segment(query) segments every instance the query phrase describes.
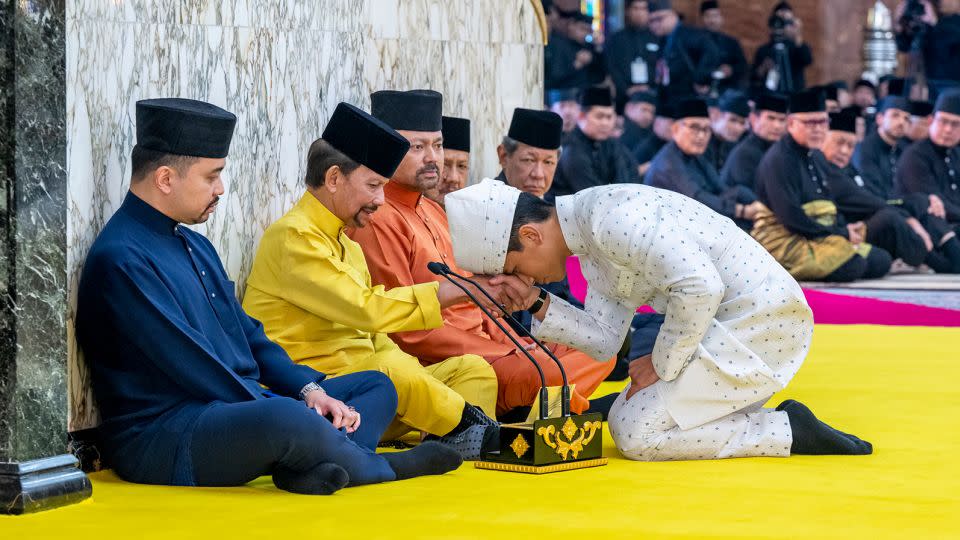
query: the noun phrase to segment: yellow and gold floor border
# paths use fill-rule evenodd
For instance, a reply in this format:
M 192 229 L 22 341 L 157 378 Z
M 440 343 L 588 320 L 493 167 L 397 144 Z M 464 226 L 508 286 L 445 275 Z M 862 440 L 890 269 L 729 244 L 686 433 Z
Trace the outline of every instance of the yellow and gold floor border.
M 608 464 L 608 458 L 603 457 L 601 458 L 539 466 L 523 465 L 511 463 L 506 463 L 487 461 L 475 461 L 475 468 L 482 469 L 531 474 L 543 474 L 595 467 L 603 466 Z

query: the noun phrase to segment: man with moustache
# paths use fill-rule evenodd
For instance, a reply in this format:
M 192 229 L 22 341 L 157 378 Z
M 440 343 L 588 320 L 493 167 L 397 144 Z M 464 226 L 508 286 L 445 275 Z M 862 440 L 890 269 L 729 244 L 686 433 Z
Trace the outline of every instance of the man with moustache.
M 891 262 L 890 254 L 865 242 L 865 232 L 861 223 L 847 224 L 839 212 L 827 185 L 825 161 L 819 151 L 829 130 L 829 121 L 823 93 L 815 88 L 792 95 L 790 102 L 790 113 L 787 120 L 787 134 L 770 148 L 761 161 L 756 177 L 758 198 L 766 206 L 756 215 L 752 236 L 772 254 L 796 279 L 841 282 L 882 277 L 889 271 Z
M 417 136 L 412 143 L 382 122 L 347 104 L 342 105 L 351 115 L 337 115 L 309 151 L 305 177 L 306 191 L 294 208 L 265 231 L 256 256 L 244 299 L 244 308 L 265 325 L 268 335 L 284 348 L 295 361 L 337 377 L 364 370 L 375 370 L 386 374 L 398 389 L 396 420 L 383 437 L 388 441 L 415 429 L 454 448 L 465 459 L 474 459 L 497 442 L 498 428 L 483 410 L 493 412 L 496 396 L 496 374 L 479 355 L 453 356 L 426 368 L 391 341 L 388 333 L 436 328 L 443 324 L 441 310 L 468 298 L 452 284 L 432 282 L 389 289 L 373 285 L 362 249 L 344 233 L 346 228 L 364 228 L 384 201 L 384 187 L 396 170 L 409 168 L 408 154 L 434 153 L 441 143 L 439 112 L 432 120 L 429 141 Z M 351 123 L 362 117 L 368 130 L 378 129 L 401 141 L 390 167 L 370 158 L 376 148 L 359 147 Z M 410 118 L 422 117 L 425 102 L 440 101 L 429 92 L 396 93 L 411 96 L 401 107 Z M 429 162 L 433 185 L 439 180 L 439 162 L 435 159 Z M 373 102 L 376 111 L 380 100 L 376 93 Z
M 757 167 L 767 150 L 783 136 L 786 130 L 786 123 L 788 104 L 786 97 L 776 94 L 763 93 L 757 98 L 754 108 L 749 117 L 752 132 L 731 151 L 721 171 L 721 182 L 726 186 L 740 185 L 756 192 L 755 181 Z
M 444 206 L 444 197 L 448 194 L 464 187 L 469 177 L 470 145 L 470 120 L 462 118 L 442 116 L 442 131 L 444 147 L 443 167 L 440 180 L 436 186 L 425 191 L 424 195 L 442 207 Z
M 866 229 L 866 241 L 882 248 L 912 267 L 925 264 L 937 272 L 950 273 L 960 270 L 960 247 L 956 235 L 945 221 L 928 213 L 928 198 L 922 195 L 896 200 L 889 197 L 884 190 L 865 178 L 850 162 L 856 143 L 856 117 L 851 113 L 831 114 L 830 130 L 821 150 L 828 163 L 826 167 L 827 183 L 839 210 L 849 222 L 864 222 Z M 881 121 L 880 130 L 891 131 L 893 118 L 889 117 Z M 888 96 L 881 101 L 896 100 L 905 100 L 898 96 Z M 896 106 L 902 102 L 895 102 L 888 107 Z
M 188 99 L 166 98 L 140 101 L 136 106 L 137 142 L 131 154 L 131 191 L 93 244 L 83 268 L 78 295 L 77 337 L 89 364 L 102 419 L 99 429 L 104 456 L 122 479 L 140 483 L 189 486 L 236 486 L 269 473 L 278 489 L 305 494 L 329 494 L 343 487 L 442 473 L 456 468 L 462 461 L 455 451 L 435 443 L 389 457 L 375 454 L 376 442 L 394 416 L 398 397 L 388 378 L 379 373 L 364 371 L 334 379 L 306 366 L 296 365 L 279 346 L 267 339 L 260 323 L 242 311 L 235 290 L 211 242 L 182 225 L 202 224 L 211 216 L 224 189 L 222 177 L 236 121 L 235 115 L 213 105 Z M 374 129 L 350 133 L 358 147 L 377 147 L 369 156 L 387 168 L 394 167 L 405 142 Z
M 756 214 L 762 207 L 756 200 L 756 195 L 750 190 L 742 186 L 727 187 L 721 183 L 717 172 L 704 156 L 711 132 L 706 101 L 697 98 L 683 100 L 677 107 L 677 119 L 673 126 L 673 140 L 662 149 L 653 160 L 643 182 L 650 186 L 677 192 L 694 199 L 716 212 L 733 220 L 742 228 L 749 229 Z
M 444 211 L 422 195 L 435 183 L 434 164 L 445 158 L 446 151 L 442 146 L 416 153 L 417 141 L 436 142 L 438 133 L 432 132 L 434 119 L 439 118 L 441 104 L 438 96 L 432 108 L 424 108 L 416 118 L 405 114 L 415 106 L 405 103 L 409 96 L 378 93 L 372 97 L 372 108 L 376 116 L 399 131 L 411 142 L 413 147 L 385 189 L 386 203 L 367 227 L 353 230 L 349 234 L 364 250 L 373 282 L 390 289 L 437 281 L 438 277 L 426 268 L 429 262 L 438 261 L 461 273 L 452 255 L 452 247 Z M 474 354 L 482 356 L 496 372 L 499 388 L 496 406 L 497 416 L 532 405 L 540 387 L 538 372 L 508 338 L 475 305 L 462 304 L 442 310 L 444 324 L 441 328 L 393 333 L 390 337 L 405 351 L 429 367 L 455 355 Z M 598 362 L 573 349 L 546 344 L 562 362 L 573 388 L 571 408 L 576 412 L 583 412 L 590 404 L 588 398 L 613 368 L 614 359 Z M 548 138 L 549 142 L 538 142 L 525 137 L 515 129 L 510 133 L 535 145 L 515 152 L 523 152 L 521 159 L 535 159 L 534 169 L 540 169 L 533 176 L 545 181 L 544 169 L 556 166 L 541 164 L 539 153 L 549 153 L 555 165 L 559 144 L 561 119 L 551 112 L 518 109 L 513 118 L 536 118 L 538 134 Z M 562 383 L 559 370 L 545 353 L 533 347 L 532 341 L 514 336 L 529 350 L 545 373 L 549 385 L 558 386 Z M 536 147 L 553 146 L 550 151 Z M 540 184 L 543 194 L 548 186 Z
M 909 194 L 924 194 L 930 196 L 931 205 L 930 212 L 944 219 L 954 227 L 960 225 L 960 137 L 960 90 L 952 90 L 941 94 L 938 98 L 934 112 L 934 117 L 929 129 L 929 138 L 910 145 L 902 155 L 897 169 L 895 182 L 898 193 L 905 196 Z
M 515 108 L 508 132 L 497 149 L 501 170 L 496 179 L 541 198 L 550 190 L 561 154 L 562 121 L 558 115 L 548 111 L 539 111 L 521 108 Z

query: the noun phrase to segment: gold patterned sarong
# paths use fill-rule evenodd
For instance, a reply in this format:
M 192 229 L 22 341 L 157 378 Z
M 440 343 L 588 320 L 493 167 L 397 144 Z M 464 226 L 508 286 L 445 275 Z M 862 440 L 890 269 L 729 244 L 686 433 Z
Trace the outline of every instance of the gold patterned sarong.
M 817 280 L 826 277 L 856 255 L 867 256 L 871 248 L 866 242 L 856 246 L 843 236 L 835 235 L 812 239 L 791 232 L 777 220 L 776 216 L 768 208 L 763 208 L 756 216 L 751 234 L 760 244 L 798 280 Z M 833 227 L 837 222 L 837 208 L 834 202 L 827 200 L 815 200 L 801 206 L 807 216 L 824 226 Z

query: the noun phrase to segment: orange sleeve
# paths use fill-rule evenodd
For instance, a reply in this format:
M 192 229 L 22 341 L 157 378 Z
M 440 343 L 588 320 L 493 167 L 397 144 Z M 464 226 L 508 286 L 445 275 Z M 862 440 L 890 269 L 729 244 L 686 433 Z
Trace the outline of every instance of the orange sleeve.
M 386 289 L 436 281 L 441 279 L 429 273 L 424 264 L 424 269 L 414 269 L 416 259 L 430 257 L 417 257 L 415 251 L 419 244 L 413 231 L 395 211 L 380 213 L 365 227 L 351 231 L 350 237 L 362 246 L 373 284 L 383 284 Z M 425 365 L 434 364 L 452 357 L 467 354 L 481 355 L 490 362 L 509 354 L 516 347 L 496 342 L 484 336 L 453 326 L 450 322 L 449 312 L 457 306 L 443 310 L 444 326 L 431 330 L 394 333 L 389 335 L 403 351 L 418 358 Z

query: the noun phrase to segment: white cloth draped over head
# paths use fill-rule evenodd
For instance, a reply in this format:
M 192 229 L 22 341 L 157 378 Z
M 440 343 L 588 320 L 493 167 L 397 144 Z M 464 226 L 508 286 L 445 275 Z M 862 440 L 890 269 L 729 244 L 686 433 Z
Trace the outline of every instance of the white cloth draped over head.
M 453 246 L 454 258 L 459 267 L 477 274 L 502 274 L 503 270 L 514 216 L 521 191 L 502 182 L 485 177 L 480 183 L 448 194 L 445 199 L 445 207 Z

